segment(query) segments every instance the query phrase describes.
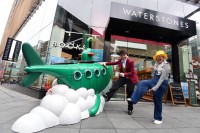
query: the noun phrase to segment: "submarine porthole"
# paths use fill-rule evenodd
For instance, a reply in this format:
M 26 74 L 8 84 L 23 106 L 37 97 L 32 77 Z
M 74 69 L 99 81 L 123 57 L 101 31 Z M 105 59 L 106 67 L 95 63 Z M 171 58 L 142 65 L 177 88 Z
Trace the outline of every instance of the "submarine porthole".
M 94 75 L 97 77 L 101 76 L 100 75 L 100 71 L 97 69 L 94 70 Z
M 104 68 L 101 69 L 102 75 L 106 75 L 106 69 Z
M 91 70 L 85 70 L 85 77 L 87 78 L 91 78 L 92 77 L 92 73 Z
M 80 80 L 82 77 L 82 73 L 79 71 L 75 71 L 74 74 L 74 80 Z

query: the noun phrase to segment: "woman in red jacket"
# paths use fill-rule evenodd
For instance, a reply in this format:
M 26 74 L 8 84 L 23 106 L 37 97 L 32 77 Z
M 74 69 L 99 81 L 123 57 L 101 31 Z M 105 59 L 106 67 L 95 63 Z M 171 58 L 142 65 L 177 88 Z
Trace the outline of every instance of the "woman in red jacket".
M 107 93 L 103 93 L 103 97 L 104 97 L 106 102 L 108 102 L 110 99 L 118 89 L 126 84 L 127 86 L 126 90 L 127 96 L 127 98 L 130 98 L 134 90 L 135 84 L 139 83 L 138 82 L 137 72 L 135 70 L 134 66 L 134 62 L 130 59 L 128 57 L 126 52 L 122 50 L 122 51 L 119 52 L 120 57 L 121 57 L 118 61 L 114 62 L 108 62 L 104 65 L 118 65 L 119 67 L 119 79 L 115 82 L 114 83 L 112 87 Z M 133 103 L 128 101 L 128 115 L 131 115 L 132 113 L 133 107 Z

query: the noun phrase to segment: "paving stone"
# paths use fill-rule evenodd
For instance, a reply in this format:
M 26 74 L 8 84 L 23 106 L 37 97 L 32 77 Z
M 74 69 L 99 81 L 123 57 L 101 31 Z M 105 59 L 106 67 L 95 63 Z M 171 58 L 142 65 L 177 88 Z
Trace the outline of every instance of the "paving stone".
M 134 106 L 133 115 L 127 115 L 127 101 L 110 101 L 105 104 L 105 107 L 103 112 L 96 116 L 85 119 L 80 122 L 76 124 L 70 125 L 60 125 L 40 131 L 39 133 L 189 133 L 187 132 L 194 133 L 200 133 L 200 117 L 199 113 L 200 111 L 200 107 L 186 107 L 183 105 L 177 105 L 173 107 L 170 103 L 163 104 L 163 123 L 160 125 L 155 125 L 153 122 L 153 114 L 154 106 L 153 102 L 138 102 L 138 104 Z M 11 128 L 14 122 L 21 116 L 25 114 L 30 112 L 35 107 L 39 106 L 41 100 L 25 95 L 11 89 L 8 89 L 3 86 L 0 86 L 0 133 L 12 133 Z

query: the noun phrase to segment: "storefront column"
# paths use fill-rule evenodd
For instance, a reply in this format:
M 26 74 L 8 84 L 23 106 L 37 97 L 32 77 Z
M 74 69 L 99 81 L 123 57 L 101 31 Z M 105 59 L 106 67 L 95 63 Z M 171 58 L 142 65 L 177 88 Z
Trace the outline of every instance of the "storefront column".
M 105 34 L 105 38 L 103 52 L 103 61 L 106 62 L 110 61 L 110 45 L 111 33 L 109 32 L 112 32 L 108 29 Z
M 103 55 L 103 60 L 104 62 L 108 62 L 110 58 L 110 41 L 104 41 Z
M 174 82 L 180 83 L 180 76 L 179 61 L 179 56 L 178 45 L 176 44 L 172 44 L 172 67 L 173 73 L 172 71 L 173 75 Z

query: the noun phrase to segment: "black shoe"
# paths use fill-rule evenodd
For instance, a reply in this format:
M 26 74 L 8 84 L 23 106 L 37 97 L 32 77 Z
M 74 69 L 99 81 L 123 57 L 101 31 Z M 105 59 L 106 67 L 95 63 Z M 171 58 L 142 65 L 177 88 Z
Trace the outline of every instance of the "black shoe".
M 107 103 L 110 99 L 107 94 L 103 93 L 102 94 L 102 95 L 104 98 Z
M 128 115 L 132 115 L 132 110 L 128 110 Z

